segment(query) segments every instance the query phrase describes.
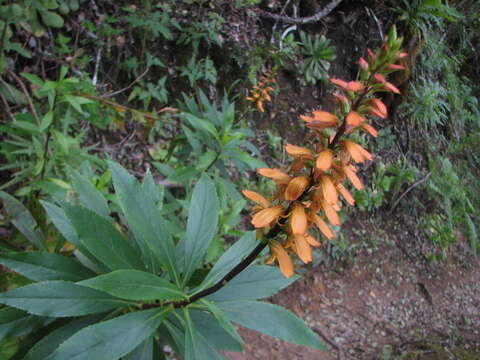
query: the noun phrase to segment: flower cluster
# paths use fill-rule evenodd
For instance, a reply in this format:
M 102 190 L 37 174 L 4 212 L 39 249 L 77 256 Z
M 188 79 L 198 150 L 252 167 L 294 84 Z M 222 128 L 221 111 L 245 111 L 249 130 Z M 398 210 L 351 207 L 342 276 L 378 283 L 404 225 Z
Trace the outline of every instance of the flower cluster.
M 405 68 L 395 63 L 407 55 L 400 51 L 402 39 L 397 37 L 393 27 L 381 50 L 375 53 L 369 49 L 368 61 L 362 57 L 359 61 L 361 72 L 359 81 L 348 81 L 337 79 L 330 79 L 337 89 L 334 95 L 335 104 L 333 113 L 323 110 L 313 111 L 310 116 L 302 115 L 300 117 L 312 131 L 308 146 L 285 145 L 285 149 L 293 161 L 287 171 L 275 168 L 261 168 L 257 170 L 258 174 L 274 181 L 276 185 L 276 192 L 268 199 L 255 191 L 243 190 L 244 196 L 254 202 L 252 223 L 262 236 L 266 234 L 271 252 L 270 262 L 277 260 L 283 274 L 287 277 L 294 275 L 294 265 L 289 253 L 295 253 L 304 264 L 312 261 L 312 248 L 322 245 L 313 235 L 311 231 L 314 227 L 329 240 L 335 237 L 330 225 L 340 226 L 339 212 L 343 201 L 354 206 L 355 200 L 345 185 L 347 179 L 357 189 L 362 189 L 363 185 L 357 174 L 357 165 L 373 159 L 373 155 L 360 145 L 351 139 L 351 134 L 361 131 L 377 138 L 378 132 L 369 122 L 369 117 L 387 118 L 387 108 L 380 98 L 375 95 L 380 92 L 400 93 L 398 89 L 386 80 L 390 73 Z M 279 240 L 284 233 L 284 240 Z
M 246 100 L 253 102 L 259 111 L 263 112 L 265 111 L 264 107 L 264 103 L 271 100 L 270 93 L 274 90 L 272 86 L 276 81 L 274 75 L 275 77 L 274 71 L 267 76 L 263 76 L 260 82 L 252 88 L 250 92 L 250 96 L 246 97 Z

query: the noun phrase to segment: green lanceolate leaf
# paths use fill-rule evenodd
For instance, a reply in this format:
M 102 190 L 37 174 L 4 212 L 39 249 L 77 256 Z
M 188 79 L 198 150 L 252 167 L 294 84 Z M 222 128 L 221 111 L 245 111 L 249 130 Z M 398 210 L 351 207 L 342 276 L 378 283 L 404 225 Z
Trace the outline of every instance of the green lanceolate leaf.
M 232 323 L 227 319 L 225 315 L 220 309 L 217 305 L 212 302 L 202 299 L 201 301 L 211 313 L 215 318 L 223 329 L 234 339 L 239 343 L 241 348 L 243 340 L 236 330 Z
M 110 213 L 110 210 L 107 202 L 103 196 L 95 187 L 89 180 L 76 171 L 70 168 L 70 177 L 72 181 L 73 186 L 75 190 L 78 194 L 81 204 L 87 208 L 91 210 L 104 217 L 108 217 Z
M 217 359 L 221 360 L 222 358 L 197 330 L 190 317 L 189 310 L 184 308 L 185 322 L 185 360 L 202 360 L 209 359 L 213 360 Z
M 64 238 L 74 245 L 77 249 L 74 253 L 83 265 L 98 273 L 107 271 L 108 269 L 89 252 L 83 245 L 78 238 L 76 231 L 63 209 L 55 205 L 45 201 L 40 201 L 48 215 L 48 216 L 55 226 L 60 232 Z
M 150 194 L 146 193 L 136 179 L 118 164 L 112 162 L 109 164 L 111 170 L 116 193 L 125 217 L 143 255 L 145 264 L 154 273 L 157 269 L 158 262 L 164 266 L 171 277 L 178 283 L 178 272 L 175 261 L 175 250 L 173 242 L 165 226 L 164 222 L 156 205 Z
M 75 259 L 59 255 L 46 252 L 16 252 L 12 253 L 0 254 L 0 263 L 14 271 L 34 281 L 56 280 L 79 281 L 96 275 L 84 267 Z
M 119 233 L 112 222 L 88 209 L 78 206 L 73 206 L 65 204 L 65 211 L 68 217 L 75 229 L 79 240 L 84 247 L 100 261 L 112 270 L 125 269 L 145 269 L 139 255 L 123 235 Z
M 38 228 L 38 224 L 37 223 L 27 208 L 25 208 L 21 202 L 5 192 L 1 191 L 0 193 L 0 197 L 3 201 L 4 206 L 7 212 L 12 219 L 12 222 L 19 231 L 33 244 L 37 247 L 43 250 L 46 250 L 44 237 L 42 233 Z
M 164 279 L 155 275 L 141 271 L 135 270 L 118 270 L 113 272 L 95 277 L 81 282 L 79 284 L 104 291 L 110 294 L 124 299 L 145 301 L 152 300 L 176 300 L 185 299 L 186 295 L 176 286 Z
M 122 360 L 153 360 L 154 351 L 154 341 L 153 337 L 150 337 L 137 346 L 134 350 L 127 355 L 122 358 Z
M 96 314 L 71 321 L 65 325 L 53 331 L 43 338 L 32 347 L 23 360 L 31 360 L 44 359 L 54 351 L 66 340 L 77 332 L 86 327 L 101 320 L 104 315 Z
M 35 283 L 0 294 L 0 303 L 24 310 L 32 314 L 51 317 L 59 317 L 78 316 L 103 312 L 114 308 L 132 305 L 132 303 L 114 297 L 104 292 L 93 289 L 65 281 L 45 281 L 43 282 Z
M 243 340 L 239 340 L 236 336 L 234 337 L 222 327 L 217 319 L 212 314 L 205 311 L 195 310 L 190 310 L 190 315 L 193 323 L 200 333 L 214 348 L 223 350 L 236 351 L 242 351 Z
M 41 17 L 44 24 L 50 27 L 56 28 L 60 28 L 63 26 L 64 22 L 61 16 L 53 12 L 45 10 L 40 12 Z
M 298 275 L 286 279 L 277 267 L 262 265 L 253 265 L 242 272 L 230 281 L 222 288 L 208 297 L 209 300 L 214 301 L 247 300 L 252 300 L 264 298 L 272 296 L 298 279 Z
M 231 302 L 218 303 L 218 305 L 225 313 L 228 319 L 240 325 L 266 334 L 270 336 L 301 345 L 319 349 L 326 350 L 324 346 L 320 341 L 318 337 L 304 322 L 289 311 L 279 306 L 267 303 L 252 301 L 233 301 Z
M 28 314 L 28 313 L 18 309 L 9 307 L 5 307 L 0 310 L 0 341 L 6 338 L 21 336 L 29 333 L 35 329 L 41 326 L 45 321 L 45 319 L 40 317 Z
M 91 360 L 95 359 L 110 360 L 115 360 L 129 353 L 147 338 L 152 335 L 164 319 L 169 310 L 167 309 L 153 309 L 134 312 L 106 321 L 95 324 L 87 327 L 78 332 L 60 345 L 55 352 L 44 360 Z
M 230 271 L 244 259 L 255 247 L 258 243 L 255 235 L 255 231 L 251 231 L 241 238 L 223 254 L 210 271 L 205 279 L 197 290 L 201 290 L 219 281 Z
M 204 173 L 194 188 L 189 210 L 186 235 L 183 241 L 184 272 L 183 270 L 184 283 L 186 283 L 200 262 L 207 250 L 217 230 L 219 207 L 219 203 L 214 184 Z

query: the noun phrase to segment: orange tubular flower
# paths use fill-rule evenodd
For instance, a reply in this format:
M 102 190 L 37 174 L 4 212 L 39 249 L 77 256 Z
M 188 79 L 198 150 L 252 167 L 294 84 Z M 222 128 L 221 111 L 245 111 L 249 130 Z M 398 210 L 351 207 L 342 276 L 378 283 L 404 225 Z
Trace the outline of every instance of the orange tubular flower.
M 352 129 L 353 129 L 359 126 L 367 120 L 357 112 L 355 111 L 351 111 L 347 116 L 346 118 L 347 128 Z
M 347 82 L 343 80 L 337 79 L 332 79 L 334 78 L 330 79 L 332 83 L 340 88 L 345 91 L 351 91 L 356 92 L 361 91 L 365 88 L 364 87 L 362 83 L 358 81 L 353 81 Z
M 316 168 L 323 172 L 327 172 L 331 167 L 333 162 L 333 151 L 329 149 L 328 149 L 321 151 L 316 160 Z
M 285 147 L 286 152 L 290 155 L 294 157 L 301 157 L 306 158 L 313 159 L 313 154 L 311 150 L 307 148 L 293 145 L 289 144 L 288 143 Z
M 358 144 L 350 140 L 344 140 L 342 143 L 345 150 L 351 157 L 354 161 L 358 163 L 362 163 L 366 161 L 367 160 L 371 160 L 374 158 L 371 154 Z
M 294 274 L 294 265 L 286 250 L 283 247 L 278 241 L 272 240 L 269 244 L 271 254 L 270 258 L 267 262 L 269 264 L 276 260 L 278 261 L 280 269 L 283 275 L 288 278 L 292 277 Z
M 276 222 L 278 218 L 282 215 L 284 210 L 282 205 L 278 205 L 273 207 L 263 209 L 257 212 L 252 218 L 251 222 L 255 228 L 263 228 L 269 226 L 275 222 Z
M 324 199 L 321 203 L 323 209 L 327 218 L 333 226 L 340 226 L 341 222 L 339 217 L 336 211 L 333 206 L 327 203 Z
M 242 193 L 245 197 L 258 204 L 263 208 L 267 208 L 271 206 L 271 205 L 270 201 L 269 201 L 261 195 L 259 193 L 245 189 L 246 190 L 242 190 Z
M 362 124 L 361 128 L 367 132 L 374 137 L 378 137 L 378 132 L 375 128 L 370 125 L 366 123 Z
M 312 260 L 312 250 L 306 238 L 302 235 L 295 234 L 290 238 L 293 242 L 294 248 L 294 250 L 302 261 L 306 264 L 306 263 L 310 263 Z
M 359 190 L 363 189 L 363 184 L 359 178 L 356 174 L 356 172 L 355 168 L 351 165 L 346 165 L 348 166 L 344 166 L 342 170 L 347 177 L 355 188 Z
M 374 98 L 370 100 L 370 113 L 384 119 L 388 116 L 388 112 L 386 107 L 384 103 L 379 99 L 378 98 Z
M 320 183 L 322 190 L 324 199 L 326 200 L 328 204 L 332 205 L 337 204 L 338 200 L 338 193 L 336 188 L 330 176 L 325 174 L 320 177 Z
M 330 240 L 334 238 L 335 236 L 333 232 L 327 224 L 321 217 L 316 214 L 313 214 L 312 218 L 311 218 L 313 222 L 326 238 Z
M 307 226 L 308 224 L 304 206 L 298 203 L 294 205 L 290 214 L 290 229 L 292 234 L 297 235 L 295 234 L 301 235 L 305 234 L 307 230 Z
M 344 184 L 339 183 L 338 185 L 337 183 L 337 188 L 347 203 L 352 206 L 355 204 L 355 200 L 351 194 L 343 185 Z
M 309 127 L 314 126 L 318 128 L 323 129 L 331 127 L 337 127 L 339 123 L 339 120 L 337 116 L 326 111 L 316 110 L 318 111 L 313 111 L 313 117 L 303 116 L 305 115 L 300 115 L 300 118 L 306 122 L 307 122 Z
M 286 188 L 284 196 L 286 200 L 290 201 L 297 200 L 304 192 L 307 188 L 310 182 L 310 181 L 309 177 L 305 176 L 300 176 L 293 178 L 288 184 Z
M 278 184 L 288 184 L 291 178 L 289 175 L 279 169 L 273 168 L 274 169 L 268 168 L 259 168 L 256 172 L 262 176 L 272 179 Z

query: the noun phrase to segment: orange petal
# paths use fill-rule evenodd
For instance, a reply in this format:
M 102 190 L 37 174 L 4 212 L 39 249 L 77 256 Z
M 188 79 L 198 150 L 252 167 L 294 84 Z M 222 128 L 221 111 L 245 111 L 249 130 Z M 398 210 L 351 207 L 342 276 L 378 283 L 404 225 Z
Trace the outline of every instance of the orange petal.
M 341 94 L 335 93 L 332 95 L 335 96 L 339 104 L 345 105 L 345 106 L 349 105 L 349 101 L 347 97 Z
M 310 246 L 317 247 L 321 246 L 321 243 L 316 240 L 313 236 L 307 233 L 304 237 L 305 237 L 305 239 Z
M 333 123 L 338 124 L 339 119 L 338 118 L 337 116 L 331 113 L 326 111 L 316 110 L 317 111 L 313 111 L 314 119 L 314 120 L 330 124 Z
M 322 233 L 322 234 L 326 236 L 329 240 L 334 238 L 335 236 L 333 232 L 324 220 L 319 216 L 315 214 L 313 218 L 313 221 L 318 228 Z
M 346 91 L 348 90 L 348 83 L 346 81 L 339 79 L 331 78 L 330 81 L 335 85 Z
M 392 92 L 397 94 L 401 94 L 400 90 L 392 84 L 388 82 L 386 82 L 383 86 L 384 89 Z
M 280 269 L 283 275 L 288 278 L 292 277 L 294 274 L 294 266 L 293 262 L 286 251 L 278 241 L 272 240 L 269 245 L 271 251 L 278 261 Z
M 382 118 L 386 118 L 388 115 L 387 107 L 386 106 L 380 99 L 375 98 L 370 100 L 370 104 L 376 109 L 377 109 Z
M 363 185 L 361 181 L 354 170 L 351 167 L 347 166 L 342 169 L 347 177 L 356 189 L 359 190 L 363 189 Z
M 300 204 L 295 204 L 291 212 L 290 219 L 290 227 L 293 234 L 297 234 L 302 235 L 307 231 L 307 217 L 305 211 L 304 206 Z
M 298 199 L 304 192 L 307 188 L 310 182 L 308 177 L 304 176 L 299 176 L 294 178 L 289 182 L 289 183 L 285 191 L 285 200 L 291 201 L 294 200 Z
M 353 91 L 360 91 L 364 89 L 364 87 L 362 83 L 358 81 L 350 81 L 352 82 L 348 82 L 348 90 Z
M 337 187 L 339 191 L 347 203 L 352 206 L 355 204 L 355 200 L 349 191 L 341 184 L 337 184 Z
M 247 198 L 252 201 L 262 206 L 263 208 L 267 208 L 271 206 L 271 205 L 270 201 L 269 201 L 260 194 L 256 192 L 250 190 L 244 189 L 246 190 L 242 190 L 242 194 Z
M 291 155 L 294 156 L 313 157 L 312 152 L 310 149 L 304 147 L 294 146 L 296 145 L 287 144 L 285 147 L 286 152 Z
M 320 181 L 322 189 L 324 199 L 330 204 L 332 205 L 337 203 L 338 201 L 338 193 L 336 188 L 330 176 L 328 175 L 322 175 L 320 179 Z
M 333 207 L 325 201 L 322 201 L 322 207 L 325 213 L 325 214 L 332 225 L 337 226 L 341 225 L 340 224 L 340 219 L 337 213 Z
M 405 70 L 406 68 L 405 66 L 397 64 L 391 64 L 386 68 L 389 70 L 394 71 L 401 70 Z
M 293 235 L 294 239 L 295 249 L 295 251 L 301 260 L 305 263 L 310 263 L 312 260 L 312 249 L 303 235 Z
M 347 116 L 346 119 L 348 127 L 349 126 L 356 127 L 360 125 L 364 122 L 365 122 L 365 118 L 355 111 L 351 111 Z
M 341 143 L 343 143 L 344 148 L 349 154 L 354 161 L 358 163 L 363 163 L 366 159 L 371 160 L 374 158 L 371 154 L 358 144 L 350 140 L 345 140 Z
M 262 228 L 268 226 L 275 221 L 283 212 L 283 206 L 279 205 L 273 207 L 264 209 L 256 213 L 252 218 L 251 222 L 254 226 L 256 228 Z
M 382 83 L 382 84 L 386 82 L 386 80 L 384 76 L 380 74 L 379 75 L 378 73 L 373 76 L 377 83 Z
M 316 162 L 316 168 L 324 172 L 328 171 L 331 168 L 333 160 L 333 151 L 330 149 L 326 149 L 321 152 L 318 156 Z
M 365 122 L 362 126 L 362 129 L 366 131 L 371 135 L 374 137 L 378 137 L 378 132 L 375 128 L 370 125 L 366 123 Z
M 256 170 L 259 174 L 265 177 L 270 178 L 281 184 L 287 184 L 290 180 L 291 177 L 287 174 L 280 170 L 275 168 L 271 169 L 272 168 L 260 168 Z
M 315 120 L 314 119 L 313 117 L 309 117 L 304 115 L 300 115 L 300 118 L 306 122 L 309 123 Z

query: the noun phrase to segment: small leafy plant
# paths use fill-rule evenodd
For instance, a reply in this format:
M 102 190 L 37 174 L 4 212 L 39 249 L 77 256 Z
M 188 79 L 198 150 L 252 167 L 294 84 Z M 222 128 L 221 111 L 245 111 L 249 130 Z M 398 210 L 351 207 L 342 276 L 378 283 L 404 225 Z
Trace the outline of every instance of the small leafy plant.
M 330 68 L 330 63 L 336 58 L 334 49 L 330 45 L 330 40 L 323 36 L 316 35 L 314 38 L 304 32 L 300 32 L 300 36 L 301 52 L 304 58 L 302 72 L 305 77 L 307 84 L 314 85 L 317 81 L 328 79 L 328 72 Z

